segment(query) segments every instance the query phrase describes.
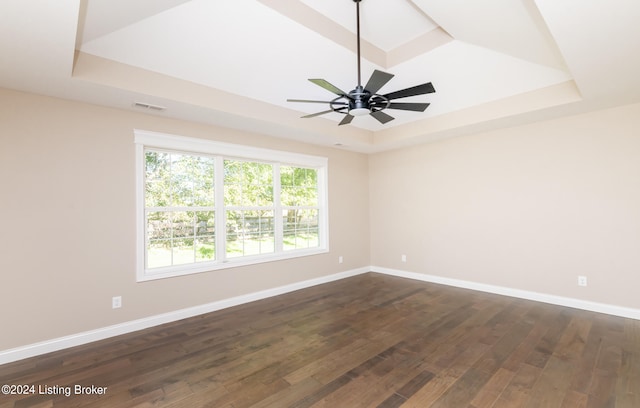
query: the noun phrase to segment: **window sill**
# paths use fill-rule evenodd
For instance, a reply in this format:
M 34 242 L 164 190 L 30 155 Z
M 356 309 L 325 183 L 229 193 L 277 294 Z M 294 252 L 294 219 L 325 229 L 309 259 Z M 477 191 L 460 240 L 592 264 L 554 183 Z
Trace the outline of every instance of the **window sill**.
M 193 264 L 176 267 L 175 266 L 150 270 L 145 269 L 137 274 L 137 282 L 142 282 L 175 277 L 191 275 L 201 273 L 232 268 L 285 260 L 328 253 L 328 249 L 322 248 L 317 249 L 299 250 L 290 253 L 286 252 L 266 256 L 264 255 L 250 257 L 248 256 L 236 258 L 231 258 L 224 261 L 215 261 L 197 264 Z

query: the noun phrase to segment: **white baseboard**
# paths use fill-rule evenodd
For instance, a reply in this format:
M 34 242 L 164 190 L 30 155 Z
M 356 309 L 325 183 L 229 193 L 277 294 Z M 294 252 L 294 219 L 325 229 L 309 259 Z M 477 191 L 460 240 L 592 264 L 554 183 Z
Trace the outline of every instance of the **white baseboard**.
M 359 268 L 331 275 L 295 283 L 188 308 L 75 334 L 15 348 L 0 351 L 0 365 L 15 361 L 96 341 L 203 314 L 235 306 L 346 278 L 369 272 L 373 272 L 416 280 L 463 288 L 580 309 L 640 320 L 640 310 L 564 297 L 516 289 L 424 274 L 375 266 Z
M 197 306 L 135 320 L 58 338 L 10 349 L 0 351 L 0 365 L 15 361 L 104 339 L 195 316 L 239 305 L 330 282 L 369 272 L 370 267 L 364 267 L 335 274 L 290 284 Z
M 640 310 L 618 306 L 552 295 L 541 293 L 522 290 L 467 281 L 424 274 L 375 266 L 371 266 L 371 271 L 374 272 L 406 278 L 428 282 L 463 288 L 490 293 L 536 301 L 551 304 L 607 314 L 622 317 L 640 320 Z

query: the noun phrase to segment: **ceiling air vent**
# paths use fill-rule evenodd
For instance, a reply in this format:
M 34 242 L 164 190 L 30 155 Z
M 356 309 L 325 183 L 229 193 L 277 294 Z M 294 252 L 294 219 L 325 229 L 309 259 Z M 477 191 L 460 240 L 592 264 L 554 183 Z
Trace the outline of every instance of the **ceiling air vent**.
M 162 106 L 150 104 L 148 103 L 139 102 L 135 102 L 133 105 L 134 107 L 144 109 L 160 112 L 164 111 L 168 108 Z

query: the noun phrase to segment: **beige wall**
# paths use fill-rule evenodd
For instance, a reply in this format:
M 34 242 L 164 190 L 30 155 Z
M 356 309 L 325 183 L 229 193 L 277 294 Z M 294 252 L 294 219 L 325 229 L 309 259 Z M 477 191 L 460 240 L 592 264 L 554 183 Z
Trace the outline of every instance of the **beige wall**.
M 376 266 L 639 309 L 640 265 L 640 104 L 628 106 L 524 126 L 451 139 L 425 145 L 373 155 L 369 160 L 371 209 L 371 264 Z M 585 289 L 577 286 L 577 275 L 587 275 L 589 284 Z M 401 262 L 401 254 L 407 254 L 407 263 Z
M 4 317 L 0 339 L 0 351 L 314 278 L 371 265 L 640 309 L 640 170 L 640 104 L 449 140 L 368 156 L 198 124 L 0 89 L 0 306 Z M 330 253 L 315 256 L 142 283 L 135 283 L 135 243 L 134 128 L 329 157 Z M 112 310 L 110 302 L 113 295 L 123 295 L 123 309 Z M 577 275 L 589 277 L 588 288 L 577 287 Z M 407 263 L 400 262 L 401 254 L 407 254 Z M 344 256 L 344 264 L 337 264 L 338 255 Z
M 0 89 L 0 309 L 3 315 L 0 350 L 12 348 L 202 304 L 328 275 L 369 265 L 368 196 L 368 159 L 364 155 L 202 125 Z M 135 282 L 135 241 L 134 128 L 329 157 L 330 253 L 188 276 L 140 283 Z M 123 296 L 123 309 L 111 310 L 111 296 Z M 338 265 L 338 255 L 344 256 L 344 263 Z

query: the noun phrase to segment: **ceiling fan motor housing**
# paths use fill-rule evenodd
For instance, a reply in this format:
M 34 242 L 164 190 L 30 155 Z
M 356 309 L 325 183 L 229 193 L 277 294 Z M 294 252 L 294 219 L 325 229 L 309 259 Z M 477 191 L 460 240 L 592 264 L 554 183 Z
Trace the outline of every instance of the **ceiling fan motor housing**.
M 372 94 L 361 86 L 358 86 L 353 90 L 349 92 L 349 114 L 356 116 L 360 116 L 364 115 L 369 114 L 371 110 L 369 104 L 369 100 Z

